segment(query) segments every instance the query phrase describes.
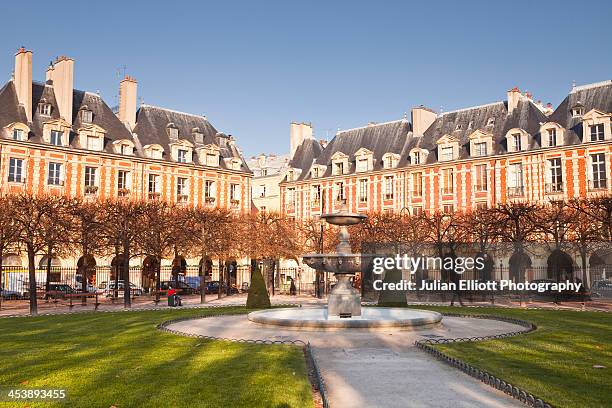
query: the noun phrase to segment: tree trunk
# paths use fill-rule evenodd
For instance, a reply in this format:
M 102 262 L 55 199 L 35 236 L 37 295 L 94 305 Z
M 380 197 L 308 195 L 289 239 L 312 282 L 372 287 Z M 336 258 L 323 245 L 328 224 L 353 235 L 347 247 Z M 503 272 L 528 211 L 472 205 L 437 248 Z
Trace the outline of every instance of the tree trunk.
M 206 302 L 206 284 L 205 280 L 207 264 L 207 261 L 205 261 L 204 255 L 202 255 L 200 267 L 200 280 L 199 284 L 200 288 L 200 303 L 203 304 Z
M 222 287 L 224 280 L 224 265 L 222 260 L 220 258 L 219 263 L 219 282 L 218 299 L 221 299 L 222 295 Z
M 587 252 L 586 248 L 581 248 L 580 252 L 581 254 L 581 263 L 583 274 L 583 286 L 586 292 L 590 287 L 590 274 L 588 269 L 587 271 L 587 260 L 586 258 Z
M 159 303 L 160 299 L 161 281 L 160 283 L 161 267 L 161 257 L 157 257 L 156 260 L 157 260 L 156 271 L 156 304 Z
M 3 284 L 3 251 L 4 250 L 0 249 L 0 310 L 2 310 L 2 306 L 3 292 L 4 291 Z
M 129 260 L 130 246 L 129 242 L 124 242 L 123 249 L 124 255 L 123 253 L 124 261 L 123 265 L 124 275 L 124 280 L 123 278 L 124 286 L 124 308 L 131 308 L 131 291 L 129 271 Z
M 46 282 L 45 291 L 47 294 L 50 290 L 51 270 L 51 258 L 52 248 L 50 245 L 47 249 L 47 253 L 46 272 Z
M 38 314 L 37 301 L 36 280 L 35 257 L 34 249 L 29 246 L 27 250 L 28 254 L 28 261 L 29 281 L 30 303 L 30 315 L 34 316 Z

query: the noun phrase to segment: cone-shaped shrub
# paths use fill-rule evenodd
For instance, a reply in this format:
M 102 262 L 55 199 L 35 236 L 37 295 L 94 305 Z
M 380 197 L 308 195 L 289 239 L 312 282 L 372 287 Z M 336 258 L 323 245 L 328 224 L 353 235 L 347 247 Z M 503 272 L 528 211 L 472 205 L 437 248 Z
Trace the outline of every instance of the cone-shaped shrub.
M 404 290 L 382 290 L 379 296 L 378 305 L 382 306 L 393 307 L 407 306 L 406 291 Z M 397 283 L 401 282 L 402 278 L 402 271 L 397 269 L 394 269 L 386 271 L 383 281 L 385 283 Z
M 262 274 L 259 268 L 256 268 L 252 274 L 251 283 L 249 290 L 246 304 L 247 308 L 270 308 L 271 306 L 270 300 Z

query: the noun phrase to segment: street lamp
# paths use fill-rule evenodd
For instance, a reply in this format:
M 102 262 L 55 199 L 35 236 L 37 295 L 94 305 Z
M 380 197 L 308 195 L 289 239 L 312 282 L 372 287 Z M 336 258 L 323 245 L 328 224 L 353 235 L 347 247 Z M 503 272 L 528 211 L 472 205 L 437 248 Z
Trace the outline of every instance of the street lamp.
M 318 218 L 317 223 L 319 227 L 319 253 L 323 255 L 324 247 L 324 230 L 325 222 L 322 218 Z M 320 280 L 321 282 L 321 271 L 317 268 L 315 276 L 316 276 L 315 284 L 316 298 L 322 298 Z

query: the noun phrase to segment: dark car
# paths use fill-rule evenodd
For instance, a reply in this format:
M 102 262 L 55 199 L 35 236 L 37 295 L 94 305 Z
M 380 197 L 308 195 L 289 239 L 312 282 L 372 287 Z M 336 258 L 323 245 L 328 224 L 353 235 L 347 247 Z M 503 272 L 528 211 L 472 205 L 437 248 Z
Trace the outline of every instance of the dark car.
M 206 287 L 206 294 L 215 294 L 219 293 L 220 284 L 219 281 L 210 281 L 212 282 L 207 282 Z M 235 287 L 233 285 L 230 289 L 230 294 L 238 294 L 239 290 Z M 224 282 L 221 288 L 222 293 L 225 293 L 227 289 L 226 290 L 227 286 Z
M 162 291 L 167 291 L 171 286 L 176 289 L 179 295 L 190 295 L 194 294 L 199 293 L 197 289 L 194 288 L 187 283 L 183 281 L 163 281 L 159 283 Z

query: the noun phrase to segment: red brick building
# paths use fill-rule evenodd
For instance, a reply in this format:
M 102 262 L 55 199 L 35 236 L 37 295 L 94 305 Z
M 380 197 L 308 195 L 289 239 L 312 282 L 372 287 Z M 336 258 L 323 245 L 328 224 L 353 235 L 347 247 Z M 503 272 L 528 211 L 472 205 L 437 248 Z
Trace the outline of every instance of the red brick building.
M 512 200 L 543 202 L 611 192 L 612 112 L 612 80 L 573 88 L 557 109 L 534 102 L 529 94 L 523 94 L 516 88 L 508 91 L 507 100 L 438 114 L 424 107 L 412 109 L 412 122 L 405 119 L 341 131 L 323 148 L 311 138 L 305 139 L 295 152 L 285 179 L 281 184 L 281 209 L 288 216 L 303 219 L 339 209 L 344 202 L 351 211 L 407 211 L 411 213 L 468 210 L 483 206 L 492 206 Z
M 160 200 L 183 203 L 190 206 L 203 205 L 231 208 L 238 212 L 250 212 L 252 175 L 241 155 L 232 137 L 218 132 L 205 117 L 142 104 L 137 110 L 137 84 L 133 78 L 127 77 L 121 81 L 118 111 L 114 112 L 98 94 L 77 90 L 73 88 L 74 60 L 61 56 L 47 70 L 45 83 L 32 82 L 32 53 L 22 48 L 16 53 L 14 78 L 0 88 L 0 194 L 21 192 L 61 194 L 71 197 L 89 197 L 94 200 L 125 196 L 143 200 Z

